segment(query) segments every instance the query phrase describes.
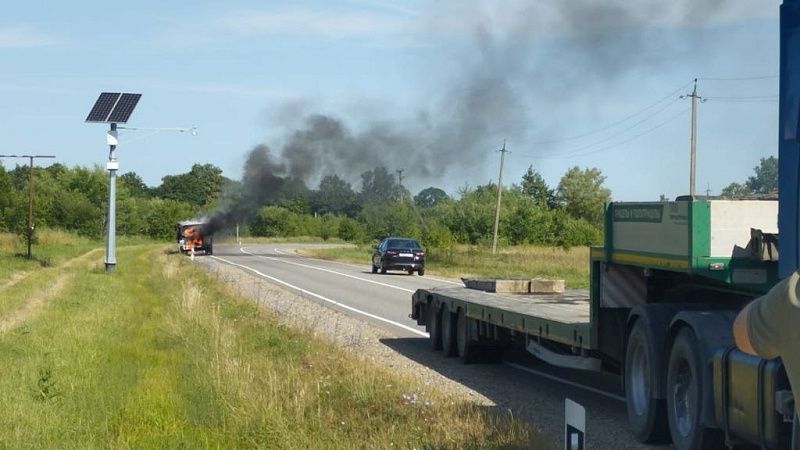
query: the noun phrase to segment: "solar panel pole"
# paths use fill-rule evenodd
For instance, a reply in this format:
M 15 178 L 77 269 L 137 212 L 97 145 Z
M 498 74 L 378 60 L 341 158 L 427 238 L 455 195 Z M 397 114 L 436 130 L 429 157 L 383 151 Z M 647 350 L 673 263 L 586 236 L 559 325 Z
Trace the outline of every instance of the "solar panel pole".
M 115 213 L 116 187 L 116 173 L 119 167 L 116 156 L 116 149 L 118 142 L 117 123 L 127 123 L 142 94 L 102 92 L 87 116 L 86 122 L 99 123 L 110 123 L 110 129 L 107 135 L 107 143 L 109 147 L 109 158 L 107 164 L 107 169 L 109 173 L 109 183 L 107 217 L 107 232 L 105 266 L 106 272 L 111 272 L 115 269 L 116 263 L 115 249 L 116 245 L 115 239 L 116 223 Z
M 109 174 L 109 193 L 107 213 L 107 234 L 106 249 L 105 268 L 106 272 L 110 272 L 114 271 L 116 265 L 115 244 L 116 219 L 115 221 L 116 173 L 119 167 L 116 156 L 117 136 L 117 123 L 110 123 L 110 130 L 107 135 L 107 141 L 109 145 L 109 157 L 107 167 Z

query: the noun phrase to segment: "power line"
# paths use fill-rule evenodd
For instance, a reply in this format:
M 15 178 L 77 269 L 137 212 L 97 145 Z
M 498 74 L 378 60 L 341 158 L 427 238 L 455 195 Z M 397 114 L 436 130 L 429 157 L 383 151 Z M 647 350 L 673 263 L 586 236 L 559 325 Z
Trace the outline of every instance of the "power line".
M 723 96 L 705 97 L 706 99 L 713 100 L 777 100 L 779 96 L 775 95 L 767 95 L 763 96 Z
M 610 141 L 630 131 L 664 111 L 679 101 L 680 97 L 675 97 L 672 101 L 638 121 L 631 125 L 600 140 L 588 144 L 558 152 L 555 153 L 571 154 L 592 148 Z M 529 155 L 521 155 L 524 156 L 531 156 Z
M 564 159 L 589 155 L 615 149 L 623 145 L 655 131 L 674 121 L 688 112 L 684 110 L 682 110 L 664 121 L 642 132 L 627 139 L 599 149 L 581 153 L 574 153 L 566 155 L 544 156 L 521 155 L 537 159 Z
M 776 75 L 764 75 L 760 76 L 740 77 L 718 77 L 698 78 L 699 81 L 749 81 L 756 80 L 775 79 L 779 77 Z
M 691 81 L 679 87 L 650 105 L 621 119 L 606 126 L 584 133 L 564 138 L 549 140 L 545 140 L 531 143 L 534 145 L 539 145 L 563 142 L 576 140 L 602 132 L 615 127 L 653 108 L 676 95 L 692 83 Z
M 771 99 L 724 99 L 712 98 L 712 103 L 716 102 L 727 103 L 771 103 L 775 104 L 779 101 L 777 98 Z

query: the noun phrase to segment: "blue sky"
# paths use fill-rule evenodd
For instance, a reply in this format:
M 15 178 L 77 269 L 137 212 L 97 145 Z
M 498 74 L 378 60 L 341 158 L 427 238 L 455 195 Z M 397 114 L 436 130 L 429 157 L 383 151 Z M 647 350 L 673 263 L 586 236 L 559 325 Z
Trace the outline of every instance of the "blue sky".
M 689 102 L 677 97 L 690 91 L 692 78 L 699 78 L 699 94 L 709 99 L 699 107 L 697 191 L 716 193 L 731 181 L 744 181 L 761 157 L 777 155 L 778 0 L 719 0 L 700 7 L 691 1 L 575 0 L 568 7 L 541 0 L 491 2 L 360 0 L 347 1 L 101 2 L 76 0 L 72 2 L 14 2 L 5 6 L 0 22 L 0 125 L 3 153 L 50 153 L 67 165 L 105 164 L 105 126 L 82 122 L 100 91 L 140 92 L 144 95 L 128 125 L 146 128 L 199 127 L 198 136 L 168 131 L 122 131 L 118 154 L 122 172 L 134 171 L 153 186 L 165 175 L 186 172 L 193 163 L 212 163 L 222 168 L 226 177 L 239 178 L 246 153 L 260 143 L 271 147 L 276 156 L 312 113 L 333 116 L 368 150 L 375 127 L 387 130 L 392 142 L 339 164 L 323 157 L 307 177 L 312 188 L 318 177 L 338 166 L 357 188 L 361 166 L 380 161 L 391 170 L 401 169 L 412 193 L 434 184 L 453 194 L 461 187 L 496 180 L 499 158 L 495 150 L 508 138 L 505 181 L 517 182 L 530 164 L 553 186 L 570 166 L 599 167 L 616 200 L 654 200 L 662 193 L 671 198 L 688 192 Z

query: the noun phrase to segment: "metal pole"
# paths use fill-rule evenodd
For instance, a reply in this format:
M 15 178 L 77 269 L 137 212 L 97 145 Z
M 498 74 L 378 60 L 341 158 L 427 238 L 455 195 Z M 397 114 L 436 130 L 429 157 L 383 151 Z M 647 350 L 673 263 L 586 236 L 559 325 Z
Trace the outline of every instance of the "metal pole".
M 691 119 L 691 129 L 690 152 L 690 176 L 689 195 L 693 198 L 696 192 L 696 139 L 697 125 L 696 121 L 697 101 L 698 96 L 697 93 L 697 78 L 694 81 L 694 88 L 691 97 L 692 102 Z
M 403 174 L 404 169 L 398 169 L 397 172 L 398 176 L 399 194 L 400 201 L 402 204 L 403 200 L 403 187 L 402 183 L 403 179 L 402 172 Z
M 501 202 L 502 190 L 502 178 L 504 162 L 504 157 L 507 152 L 506 147 L 506 143 L 504 139 L 503 148 L 500 150 L 501 156 L 498 184 L 498 191 L 493 235 L 492 254 L 496 254 L 496 249 L 498 236 L 499 220 Z
M 116 227 L 115 218 L 115 198 L 116 172 L 118 168 L 118 164 L 116 156 L 116 145 L 117 123 L 110 123 L 109 158 L 107 165 L 109 176 L 109 192 L 107 214 L 107 234 L 106 251 L 105 268 L 106 272 L 110 272 L 114 271 L 116 265 L 115 244 L 115 231 Z
M 28 212 L 27 233 L 27 258 L 30 259 L 32 258 L 32 254 L 31 250 L 33 234 L 33 213 L 32 209 L 33 201 L 33 156 L 29 156 L 29 184 L 28 188 L 29 198 Z

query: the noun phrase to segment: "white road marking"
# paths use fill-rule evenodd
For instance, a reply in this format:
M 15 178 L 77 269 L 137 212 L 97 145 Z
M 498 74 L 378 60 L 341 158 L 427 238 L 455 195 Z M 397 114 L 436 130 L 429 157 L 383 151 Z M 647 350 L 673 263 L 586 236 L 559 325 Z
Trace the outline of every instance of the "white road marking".
M 242 268 L 263 277 L 302 293 L 316 298 L 323 301 L 367 317 L 393 325 L 421 336 L 429 338 L 429 334 L 412 327 L 369 313 L 331 299 L 316 293 L 307 290 L 261 272 L 257 270 L 244 265 L 233 262 L 217 256 L 211 256 L 212 258 L 234 266 Z
M 321 259 L 300 255 L 296 253 L 287 252 L 282 250 L 278 248 L 275 248 L 272 250 L 279 254 L 286 255 L 291 255 L 295 256 L 299 258 L 308 259 L 327 262 L 342 265 L 359 269 L 364 266 L 348 263 L 332 260 Z M 440 282 L 449 284 L 458 285 L 462 285 L 463 283 L 456 282 L 438 277 L 428 276 L 426 278 L 430 280 L 440 281 Z
M 557 382 L 589 391 L 624 403 L 627 400 L 623 397 L 598 389 L 575 382 L 565 380 L 549 374 L 513 363 L 505 361 L 502 363 L 511 367 L 517 369 Z
M 262 255 L 258 255 L 247 251 L 245 247 L 241 247 L 240 251 L 245 254 L 277 262 L 293 265 L 300 267 L 321 271 L 346 277 L 395 289 L 414 294 L 415 290 L 408 289 L 385 283 L 363 278 L 329 269 L 319 267 L 310 265 L 293 262 L 282 259 Z

